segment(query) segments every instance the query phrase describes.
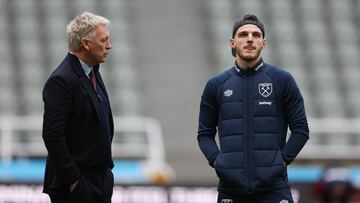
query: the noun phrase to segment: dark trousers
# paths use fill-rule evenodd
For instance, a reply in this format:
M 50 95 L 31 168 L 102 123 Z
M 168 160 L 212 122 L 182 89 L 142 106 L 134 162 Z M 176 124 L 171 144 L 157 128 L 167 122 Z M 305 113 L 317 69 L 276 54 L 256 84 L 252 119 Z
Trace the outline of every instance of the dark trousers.
M 290 188 L 285 188 L 270 192 L 265 193 L 250 195 L 229 194 L 223 192 L 219 192 L 218 197 L 218 199 L 217 203 L 294 203 L 291 193 L 291 192 Z
M 49 194 L 52 203 L 111 203 L 111 199 L 113 191 L 114 180 L 113 175 L 109 168 L 103 175 L 93 174 L 84 174 L 79 181 L 73 192 L 68 194 L 54 193 Z

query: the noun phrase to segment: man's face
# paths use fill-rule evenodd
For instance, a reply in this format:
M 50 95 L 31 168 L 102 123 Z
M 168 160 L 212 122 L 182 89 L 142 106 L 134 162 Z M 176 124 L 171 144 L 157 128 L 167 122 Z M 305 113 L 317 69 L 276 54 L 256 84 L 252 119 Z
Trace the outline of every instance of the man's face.
M 234 38 L 230 39 L 230 44 L 232 48 L 235 48 L 238 57 L 242 60 L 249 63 L 250 62 L 257 60 L 260 56 L 261 51 L 265 46 L 265 39 L 264 39 L 261 31 L 260 28 L 255 25 L 251 24 L 247 24 L 242 26 L 236 31 Z
M 112 47 L 109 39 L 110 35 L 107 26 L 101 25 L 100 25 L 96 27 L 96 28 L 88 39 L 88 44 L 87 42 L 88 48 L 87 50 L 89 58 L 95 66 L 96 63 L 97 64 L 105 62 L 107 57 L 108 52 Z

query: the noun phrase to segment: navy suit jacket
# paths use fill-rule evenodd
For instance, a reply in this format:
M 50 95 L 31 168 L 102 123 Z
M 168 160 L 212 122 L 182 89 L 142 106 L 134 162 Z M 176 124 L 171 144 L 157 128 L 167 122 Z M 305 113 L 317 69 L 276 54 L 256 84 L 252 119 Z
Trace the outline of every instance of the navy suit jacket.
M 67 192 L 69 191 L 69 185 L 80 179 L 85 174 L 96 174 L 96 172 L 101 172 L 113 167 L 113 162 L 111 156 L 111 143 L 113 135 L 113 120 L 108 97 L 105 87 L 99 72 L 98 73 L 99 65 L 95 66 L 94 69 L 97 80 L 98 88 L 102 88 L 101 89 L 106 98 L 99 99 L 93 90 L 89 79 L 85 74 L 79 60 L 76 56 L 69 53 L 58 67 L 52 73 L 46 83 L 43 90 L 44 111 L 43 122 L 43 139 L 48 152 L 46 167 L 45 171 L 44 188 L 44 193 L 51 193 L 53 190 Z M 103 110 L 104 106 L 108 109 L 109 115 L 104 116 Z

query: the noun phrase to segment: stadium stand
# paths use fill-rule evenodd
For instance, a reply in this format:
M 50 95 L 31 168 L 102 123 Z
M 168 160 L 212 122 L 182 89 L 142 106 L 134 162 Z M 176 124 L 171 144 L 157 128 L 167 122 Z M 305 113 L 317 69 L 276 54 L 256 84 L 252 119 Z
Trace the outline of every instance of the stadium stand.
M 2 129 L 7 129 L 7 121 L 11 122 L 13 116 L 32 116 L 39 120 L 43 112 L 42 91 L 43 86 L 50 73 L 64 58 L 68 50 L 67 46 L 66 25 L 76 15 L 85 11 L 91 11 L 101 15 L 106 13 L 111 22 L 110 28 L 116 33 L 111 38 L 113 49 L 109 54 L 110 62 L 102 65 L 102 72 L 112 103 L 112 108 L 114 117 L 140 116 L 140 102 L 137 88 L 135 84 L 136 76 L 133 64 L 130 29 L 129 25 L 130 21 L 128 15 L 128 1 L 105 0 L 100 3 L 96 1 L 28 0 L 16 0 L 12 1 L 0 0 L 0 56 L 2 61 L 0 79 L 0 117 Z M 0 145 L 4 146 L 2 153 L 5 149 L 20 143 L 19 147 L 15 147 L 17 152 L 9 158 L 20 157 L 46 156 L 46 152 L 42 143 L 41 132 L 22 128 L 11 127 L 15 132 L 12 143 L 8 143 L 4 131 L 0 136 Z M 29 123 L 22 123 L 23 126 L 33 126 Z M 1 153 L 1 158 L 5 155 Z
M 112 36 L 113 51 L 110 57 L 112 62 L 103 65 L 103 76 L 108 84 L 108 88 L 114 104 L 113 109 L 115 115 L 139 115 L 140 103 L 135 84 L 134 83 L 136 75 L 133 67 L 131 53 L 132 52 L 130 44 L 132 40 L 128 27 L 129 21 L 127 14 L 128 8 L 128 1 L 120 1 L 108 0 L 100 2 L 96 1 L 64 1 L 58 0 L 46 1 L 42 0 L 36 1 L 19 0 L 11 1 L 1 0 L 1 38 L 0 42 L 1 48 L 2 69 L 1 92 L 5 96 L 1 98 L 1 110 L 2 114 L 18 115 L 30 115 L 41 114 L 42 110 L 41 91 L 44 81 L 50 73 L 64 57 L 67 51 L 66 32 L 66 25 L 75 15 L 85 11 L 91 11 L 100 14 L 106 14 L 112 20 L 111 29 L 118 34 Z
M 127 128 L 139 128 L 132 124 L 143 126 L 140 121 L 118 121 L 128 116 L 142 116 L 147 113 L 160 120 L 164 134 L 165 155 L 172 166 L 180 183 L 216 183 L 216 177 L 211 169 L 206 167 L 206 162 L 195 145 L 196 117 L 198 105 L 195 101 L 201 96 L 197 90 L 209 77 L 233 65 L 233 60 L 228 43 L 234 20 L 249 12 L 259 16 L 264 22 L 266 29 L 267 46 L 264 50 L 264 59 L 269 63 L 279 66 L 292 73 L 303 93 L 310 126 L 311 138 L 301 153 L 297 163 L 318 163 L 331 160 L 360 162 L 360 56 L 360 1 L 354 0 L 225 0 L 179 1 L 151 0 L 147 1 L 135 0 L 0 0 L 0 130 L 0 161 L 29 156 L 41 156 L 46 153 L 41 139 L 39 122 L 33 125 L 31 121 L 40 120 L 43 106 L 41 98 L 41 91 L 46 78 L 65 56 L 67 49 L 65 26 L 74 16 L 84 11 L 89 11 L 108 17 L 111 21 L 110 29 L 113 48 L 106 63 L 102 65 L 102 75 L 109 91 L 113 113 L 117 122 L 117 135 L 114 140 L 114 155 L 121 158 L 126 152 L 139 153 L 144 151 L 143 145 L 135 148 L 131 143 L 142 142 L 141 133 L 135 132 L 135 136 L 125 138 L 121 136 Z M 300 167 L 298 174 L 304 174 L 300 181 L 312 174 Z M 171 43 L 179 43 L 174 48 L 167 45 L 153 47 L 157 43 Z M 130 177 L 128 173 L 135 170 L 127 168 L 127 172 L 118 173 L 126 178 Z M 203 59 L 200 50 L 206 50 L 207 54 Z M 179 52 L 182 57 L 181 61 L 177 59 Z M 172 53 L 164 57 L 164 52 Z M 40 173 L 38 181 L 43 177 Z
M 13 79 L 13 70 L 11 66 L 11 60 L 10 53 L 13 47 L 9 44 L 8 26 L 8 22 L 6 16 L 7 16 L 6 9 L 4 1 L 0 1 L 0 59 L 2 62 L 0 78 L 0 94 L 2 95 L 0 98 L 0 111 L 3 114 L 10 114 L 15 112 L 15 96 L 13 93 L 13 88 L 14 84 Z
M 208 60 L 212 63 L 204 75 L 213 71 L 214 66 L 218 68 L 215 73 L 232 66 L 233 60 L 228 43 L 234 20 L 247 13 L 254 13 L 264 21 L 268 43 L 264 53 L 265 60 L 291 72 L 296 79 L 303 93 L 312 132 L 310 142 L 302 156 L 308 158 L 319 156 L 321 158 L 330 158 L 337 155 L 331 152 L 343 150 L 339 158 L 360 157 L 359 151 L 355 146 L 360 144 L 360 136 L 356 126 L 360 115 L 360 67 L 360 42 L 359 38 L 360 2 L 355 0 L 304 0 L 298 1 L 276 0 L 202 0 L 201 5 L 205 7 L 205 12 L 198 15 L 199 24 L 206 23 L 209 41 L 198 50 L 209 50 Z M 64 57 L 67 51 L 65 26 L 75 15 L 87 10 L 108 17 L 112 22 L 110 28 L 113 47 L 108 62 L 102 65 L 102 72 L 112 103 L 112 109 L 115 116 L 141 116 L 144 112 L 143 100 L 146 95 L 142 90 L 139 71 L 135 65 L 133 15 L 134 10 L 141 9 L 132 7 L 130 0 L 105 0 L 101 1 L 91 0 L 0 0 L 0 96 L 0 116 L 15 116 L 42 115 L 41 90 L 46 78 Z M 166 132 L 174 132 L 173 137 L 181 137 L 183 132 L 177 132 L 175 124 L 170 124 L 174 126 Z M 178 114 L 178 120 L 189 120 L 182 114 Z M 169 119 L 160 121 L 169 125 Z M 29 136 L 33 139 L 42 139 L 38 136 Z M 167 107 L 171 105 L 159 104 L 160 107 Z M 185 94 L 194 97 L 195 92 Z M 165 86 L 158 81 L 159 88 Z M 202 67 L 192 71 L 201 71 Z M 153 75 L 159 75 L 160 69 Z M 158 113 L 159 117 L 166 115 Z M 139 65 L 147 62 L 138 62 Z
M 173 180 L 175 175 L 172 168 L 165 163 L 165 156 L 160 124 L 156 119 L 144 117 L 142 113 L 139 91 L 136 83 L 137 75 L 134 66 L 132 40 L 129 12 L 129 0 L 106 0 L 102 1 L 90 0 L 67 1 L 57 0 L 16 0 L 12 1 L 0 0 L 0 56 L 2 61 L 0 79 L 0 144 L 0 181 L 15 181 L 26 182 L 26 178 L 20 174 L 10 175 L 13 171 L 26 172 L 15 164 L 24 161 L 28 164 L 37 164 L 44 165 L 44 158 L 47 153 L 41 137 L 41 128 L 43 108 L 42 95 L 42 89 L 46 79 L 66 55 L 68 50 L 67 45 L 66 26 L 71 19 L 84 11 L 88 11 L 105 16 L 111 20 L 110 26 L 112 49 L 110 53 L 108 62 L 101 65 L 101 72 L 111 100 L 115 126 L 115 134 L 113 142 L 113 155 L 115 162 L 122 167 L 114 168 L 116 181 L 122 183 L 126 182 L 131 183 L 154 184 Z M 33 182 L 42 182 L 43 169 L 37 170 L 35 166 L 27 166 L 39 174 L 33 176 Z M 8 167 L 13 167 L 12 170 L 6 171 Z

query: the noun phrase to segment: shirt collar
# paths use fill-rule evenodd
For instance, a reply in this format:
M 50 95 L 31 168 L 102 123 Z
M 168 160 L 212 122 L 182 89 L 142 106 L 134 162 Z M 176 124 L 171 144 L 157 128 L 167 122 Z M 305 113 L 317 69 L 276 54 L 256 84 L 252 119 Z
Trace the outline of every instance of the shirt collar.
M 81 65 L 84 72 L 87 77 L 89 77 L 90 72 L 92 71 L 92 67 L 91 67 L 81 60 L 79 59 Z M 70 54 L 74 55 L 75 54 L 70 51 Z
M 85 63 L 81 60 L 79 59 L 81 65 L 83 69 L 83 70 L 88 77 L 89 77 L 90 72 L 92 71 L 92 67 L 91 67 Z

